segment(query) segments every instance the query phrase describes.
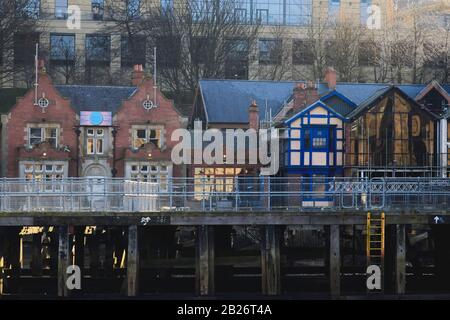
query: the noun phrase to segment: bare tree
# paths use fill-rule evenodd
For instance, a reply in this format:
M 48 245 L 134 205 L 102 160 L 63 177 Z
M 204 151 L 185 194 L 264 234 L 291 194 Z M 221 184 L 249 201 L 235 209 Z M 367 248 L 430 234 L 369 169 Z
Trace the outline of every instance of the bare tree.
M 303 42 L 308 43 L 308 51 L 301 45 L 294 49 L 293 56 L 311 55 L 311 59 L 300 59 L 302 63 L 302 71 L 306 71 L 305 64 L 306 60 L 314 78 L 319 80 L 327 66 L 333 66 L 338 72 L 341 81 L 361 81 L 390 82 L 401 83 L 406 81 L 416 83 L 422 82 L 432 77 L 444 80 L 448 78 L 448 67 L 449 37 L 448 30 L 436 27 L 436 23 L 443 14 L 439 11 L 433 16 L 417 4 L 411 4 L 406 11 L 395 11 L 392 21 L 382 29 L 370 30 L 341 19 L 332 23 L 318 20 L 311 24 L 307 31 L 307 37 Z M 301 50 L 300 54 L 294 50 Z
M 429 75 L 432 79 L 436 79 L 442 83 L 448 83 L 450 80 L 450 31 L 447 29 L 440 33 L 441 37 L 437 39 L 432 40 L 424 44 L 424 58 L 425 62 L 424 65 L 425 73 Z
M 259 60 L 258 77 L 259 79 L 274 80 L 285 80 L 291 77 L 290 73 L 292 70 L 292 63 L 289 49 L 287 51 L 286 44 L 288 40 L 284 36 L 284 29 L 280 26 L 273 26 L 269 33 L 269 37 L 265 39 L 260 39 L 258 42 Z
M 364 78 L 365 72 L 369 66 L 372 70 L 372 80 L 379 83 L 392 82 L 400 83 L 403 82 L 412 69 L 414 57 L 413 54 L 413 45 L 411 41 L 411 35 L 397 22 L 388 28 L 377 30 L 372 30 L 362 29 L 359 51 L 360 78 Z
M 387 30 L 381 30 L 381 32 L 365 29 L 364 28 L 361 38 L 358 57 L 360 69 L 360 78 L 364 78 L 369 75 L 375 83 L 383 83 L 391 80 L 390 76 L 391 64 L 391 43 L 389 39 Z M 372 70 L 369 72 L 366 70 Z
M 416 83 L 422 80 L 421 71 L 422 73 L 422 64 L 421 49 L 423 48 L 424 40 L 424 34 L 423 32 L 425 24 L 424 21 L 424 16 L 421 12 L 420 8 L 416 5 L 412 8 L 411 16 L 412 21 L 410 31 L 409 41 L 411 44 L 411 63 L 412 65 L 411 76 L 412 83 Z
M 292 50 L 292 69 L 293 73 L 292 78 L 295 79 L 308 79 L 321 80 L 314 71 L 314 58 L 312 46 L 313 46 L 313 42 L 310 42 L 309 39 L 293 39 Z
M 405 81 L 416 83 L 423 81 L 423 45 L 425 40 L 424 27 L 424 20 L 425 16 L 419 4 L 410 3 L 406 14 L 401 10 L 397 11 L 393 19 L 393 23 L 389 30 L 385 34 L 388 47 L 390 51 L 390 65 L 391 81 L 401 83 Z
M 341 81 L 357 81 L 359 68 L 358 59 L 359 48 L 361 36 L 361 29 L 348 21 L 336 21 L 332 24 L 319 20 L 309 25 L 306 40 L 309 45 L 309 49 L 306 54 L 311 56 L 311 69 L 314 79 L 321 79 L 327 67 L 332 66 L 337 70 Z
M 38 24 L 39 10 L 39 1 L 33 0 L 2 0 L 0 3 L 0 82 L 5 82 L 12 81 L 17 74 L 26 70 L 30 67 L 30 59 L 33 66 L 34 50 L 29 50 L 30 46 L 32 49 L 38 39 L 37 32 L 42 31 L 44 27 L 43 23 Z M 12 58 L 14 55 L 14 61 Z
M 314 79 L 321 79 L 327 67 L 327 57 L 326 46 L 329 35 L 328 29 L 325 23 L 320 20 L 315 23 L 311 23 L 308 28 L 307 35 L 307 42 L 310 46 L 310 51 L 312 58 L 313 62 L 311 66 Z
M 334 66 L 338 73 L 341 81 L 356 81 L 395 82 L 400 83 L 406 81 L 419 82 L 425 80 L 428 70 L 424 68 L 423 61 L 434 55 L 442 57 L 447 47 L 445 41 L 432 45 L 424 58 L 423 47 L 427 36 L 423 28 L 424 15 L 418 8 L 408 8 L 410 13 L 401 17 L 394 15 L 393 23 L 381 30 L 368 30 L 346 20 L 337 21 L 331 24 L 327 21 L 315 20 L 307 29 L 305 44 L 287 51 L 290 39 L 285 38 L 285 30 L 281 27 L 265 27 L 267 38 L 258 39 L 260 24 L 257 17 L 252 17 L 244 10 L 239 11 L 239 1 L 221 1 L 217 0 L 176 2 L 179 6 L 163 8 L 155 5 L 137 6 L 135 0 L 111 1 L 106 14 L 114 23 L 114 27 L 109 26 L 105 33 L 122 34 L 122 48 L 112 55 L 121 55 L 123 70 L 135 64 L 148 64 L 148 70 L 153 60 L 153 46 L 158 48 L 158 66 L 160 83 L 179 102 L 182 97 L 193 93 L 200 78 L 262 78 L 276 80 L 288 79 L 294 70 L 290 55 L 299 57 L 294 50 L 301 50 L 308 55 L 308 59 L 300 60 L 302 78 L 321 79 L 327 66 Z M 249 75 L 249 66 L 255 60 L 259 60 L 255 74 Z M 434 36 L 441 38 L 439 32 L 435 31 Z M 367 76 L 367 70 L 372 74 Z
M 111 49 L 111 35 L 103 34 L 94 35 L 86 35 L 86 49 L 85 72 L 85 82 L 89 84 L 106 84 L 111 85 L 116 83 L 114 75 L 112 73 L 111 65 L 116 53 L 113 53 Z
M 51 41 L 51 51 L 45 55 L 50 58 L 50 67 L 49 72 L 52 76 L 54 80 L 59 80 L 65 84 L 77 83 L 82 82 L 83 74 L 79 71 L 83 69 L 79 66 L 84 62 L 84 58 L 76 54 L 75 45 L 75 37 L 69 35 L 65 36 L 56 36 Z
M 176 7 L 140 7 L 138 12 L 134 11 L 132 3 L 128 0 L 121 2 L 113 3 L 109 13 L 115 26 L 106 31 L 124 34 L 130 42 L 131 50 L 142 51 L 142 41 L 149 52 L 148 48 L 157 47 L 158 53 L 158 73 L 165 88 L 173 93 L 176 100 L 181 98 L 186 93 L 193 93 L 198 83 L 201 78 L 224 78 L 228 75 L 240 75 L 236 70 L 227 72 L 226 68 L 237 68 L 231 65 L 233 62 L 248 63 L 248 59 L 244 59 L 242 52 L 248 56 L 249 48 L 256 38 L 259 23 L 251 23 L 249 16 L 237 14 L 235 1 L 187 1 Z M 152 55 L 146 58 L 147 62 L 151 61 Z M 248 66 L 241 66 L 248 70 Z
M 338 73 L 341 81 L 349 82 L 357 80 L 358 75 L 358 70 L 359 66 L 358 61 L 358 53 L 361 36 L 361 29 L 354 24 L 348 21 L 343 21 L 335 24 L 331 38 L 331 41 L 326 51 L 327 55 L 327 64 L 332 65 Z
M 450 23 L 444 18 L 437 15 L 431 15 L 432 25 L 428 26 L 424 42 L 423 54 L 424 64 L 423 68 L 425 76 L 425 80 L 435 79 L 443 83 L 448 83 L 450 80 Z

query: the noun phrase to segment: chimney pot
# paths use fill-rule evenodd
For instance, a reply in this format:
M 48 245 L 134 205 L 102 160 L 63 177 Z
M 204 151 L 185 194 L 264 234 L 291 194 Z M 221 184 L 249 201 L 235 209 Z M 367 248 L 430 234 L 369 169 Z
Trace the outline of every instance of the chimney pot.
M 328 87 L 330 90 L 334 90 L 336 89 L 337 81 L 337 74 L 336 70 L 332 67 L 328 67 L 325 72 L 325 82 L 327 83 Z
M 298 90 L 302 90 L 306 89 L 306 85 L 303 83 L 298 83 L 294 89 L 294 91 Z
M 45 74 L 46 72 L 45 61 L 43 59 L 39 59 L 38 64 L 38 70 L 40 74 Z
M 249 117 L 249 128 L 256 130 L 260 129 L 259 128 L 259 108 L 256 102 L 256 100 L 252 100 L 251 104 L 248 109 Z
M 134 65 L 133 69 L 132 84 L 135 86 L 139 86 L 143 81 L 145 77 L 144 72 L 143 65 L 141 64 L 137 64 L 135 65 Z
M 298 83 L 295 87 L 293 91 L 294 95 L 293 108 L 294 112 L 296 113 L 304 109 L 318 100 L 319 100 L 319 96 L 316 87 L 312 81 L 308 81 L 308 84 L 302 83 Z

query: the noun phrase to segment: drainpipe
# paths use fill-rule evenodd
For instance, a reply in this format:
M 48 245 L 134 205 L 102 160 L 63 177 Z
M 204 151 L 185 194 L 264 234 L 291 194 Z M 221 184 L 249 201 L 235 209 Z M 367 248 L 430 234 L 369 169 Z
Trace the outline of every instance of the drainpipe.
M 116 160 L 116 141 L 117 131 L 116 127 L 113 127 L 112 133 L 113 141 L 113 149 L 112 151 L 113 159 L 112 161 L 113 167 L 111 171 L 113 179 L 117 175 Z
M 75 132 L 77 136 L 77 139 L 78 143 L 76 149 L 76 172 L 75 176 L 78 177 L 79 177 L 79 153 L 80 145 L 83 145 L 81 144 L 80 143 L 80 139 L 81 131 L 79 127 L 76 127 Z
M 444 117 L 444 118 L 440 120 L 440 153 L 441 157 L 440 161 L 441 171 L 442 171 L 441 175 L 444 179 L 447 175 L 447 155 L 448 151 L 447 130 L 448 125 L 446 117 Z

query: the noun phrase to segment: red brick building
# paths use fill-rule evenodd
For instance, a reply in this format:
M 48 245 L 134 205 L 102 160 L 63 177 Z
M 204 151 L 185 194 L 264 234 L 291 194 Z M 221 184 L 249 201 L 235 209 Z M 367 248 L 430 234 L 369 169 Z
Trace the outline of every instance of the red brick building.
M 121 105 L 114 117 L 114 123 L 116 127 L 116 143 L 115 168 L 117 175 L 134 178 L 138 177 L 153 182 L 161 182 L 161 186 L 165 190 L 167 177 L 174 176 L 181 176 L 180 168 L 172 166 L 171 153 L 176 143 L 171 141 L 171 136 L 173 131 L 182 127 L 182 116 L 173 105 L 173 101 L 167 99 L 154 84 L 153 79 L 145 77 L 142 66 L 135 66 L 133 78 L 133 85 L 137 86 L 136 92 Z
M 16 103 L 2 119 L 2 173 L 5 177 L 48 178 L 57 178 L 76 175 L 77 135 L 75 131 L 78 123 L 78 117 L 69 100 L 65 99 L 55 88 L 41 63 L 39 75 L 39 85 L 37 89 L 37 100 L 35 96 L 35 90 L 29 90 L 24 97 L 18 99 Z
M 30 89 L 23 97 L 18 99 L 15 105 L 2 115 L 2 176 L 15 177 L 58 179 L 63 177 L 96 176 L 137 178 L 148 181 L 157 181 L 164 185 L 168 177 L 181 175 L 180 169 L 172 166 L 171 153 L 174 143 L 169 140 L 173 130 L 183 127 L 186 121 L 169 100 L 155 87 L 152 79 L 145 76 L 142 66 L 135 66 L 131 87 L 118 86 L 53 85 L 41 62 L 36 100 L 34 89 Z

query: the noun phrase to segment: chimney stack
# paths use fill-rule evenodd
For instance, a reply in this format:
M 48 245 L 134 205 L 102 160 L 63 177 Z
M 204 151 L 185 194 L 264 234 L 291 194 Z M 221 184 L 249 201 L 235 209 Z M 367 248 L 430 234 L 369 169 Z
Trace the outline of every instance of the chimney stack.
M 39 59 L 41 60 L 38 60 L 38 68 L 39 74 L 44 75 L 42 74 L 46 74 L 46 72 L 45 61 L 43 59 Z
M 295 113 L 300 111 L 319 100 L 319 97 L 317 89 L 315 85 L 312 81 L 309 81 L 308 84 L 302 83 L 297 84 L 293 91 L 294 95 L 294 100 L 293 109 Z
M 249 117 L 249 128 L 256 130 L 260 129 L 259 128 L 259 108 L 255 100 L 254 99 L 248 109 Z
M 328 67 L 325 72 L 325 82 L 327 83 L 328 87 L 330 90 L 334 90 L 336 89 L 337 79 L 337 74 L 336 70 L 332 67 Z
M 144 79 L 144 72 L 143 65 L 141 64 L 136 64 L 138 65 L 134 65 L 133 71 L 132 82 L 133 86 L 137 86 L 141 85 Z

